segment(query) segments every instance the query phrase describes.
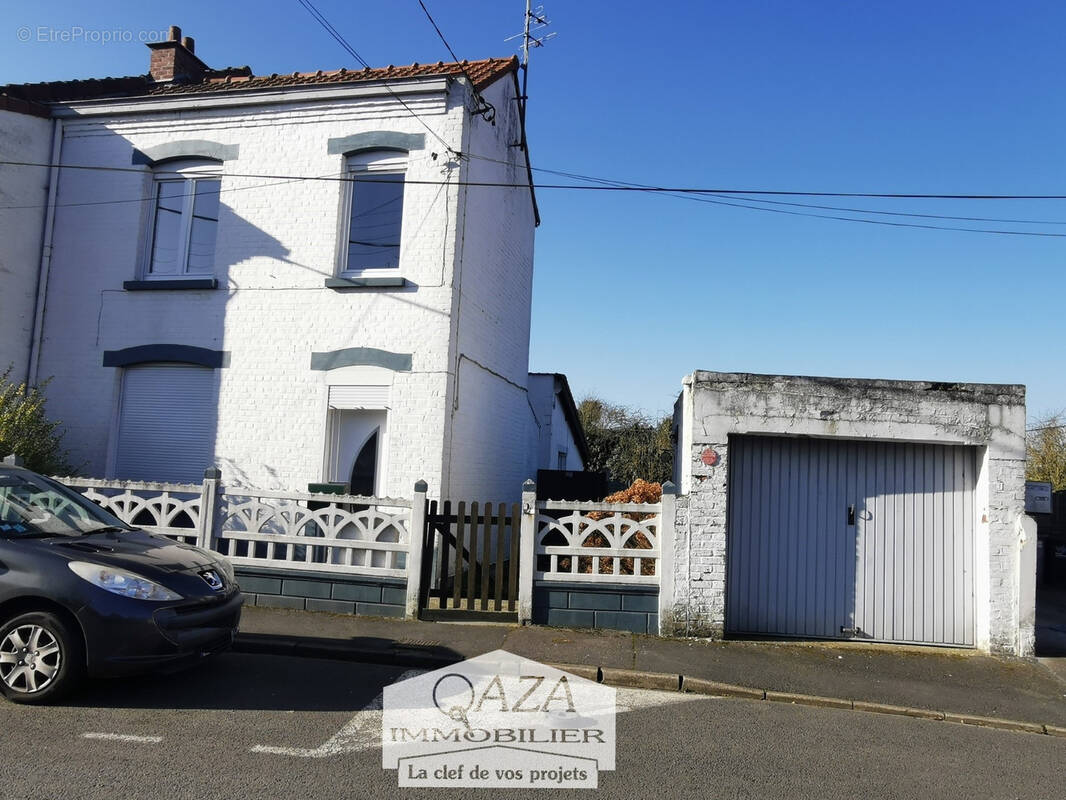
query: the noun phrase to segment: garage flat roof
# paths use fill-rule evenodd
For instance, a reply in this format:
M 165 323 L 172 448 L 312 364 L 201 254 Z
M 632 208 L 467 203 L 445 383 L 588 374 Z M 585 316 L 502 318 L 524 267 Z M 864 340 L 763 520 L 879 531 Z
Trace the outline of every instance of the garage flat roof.
M 872 390 L 918 394 L 933 392 L 943 393 L 970 402 L 1007 402 L 1024 403 L 1026 388 L 1023 384 L 996 384 L 941 381 L 913 381 L 881 379 L 783 375 L 708 371 L 697 370 L 683 381 L 687 384 L 749 385 L 753 388 L 758 386 L 786 383 L 800 383 L 820 386 L 842 392 L 862 392 Z

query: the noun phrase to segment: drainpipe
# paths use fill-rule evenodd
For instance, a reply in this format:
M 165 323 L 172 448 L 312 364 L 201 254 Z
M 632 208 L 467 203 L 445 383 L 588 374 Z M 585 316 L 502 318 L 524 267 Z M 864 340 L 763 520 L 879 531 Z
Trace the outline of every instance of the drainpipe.
M 50 170 L 45 223 L 42 240 L 39 273 L 37 285 L 33 332 L 27 370 L 27 383 L 31 386 L 37 386 L 40 352 L 43 335 L 43 325 L 52 251 L 57 187 L 63 135 L 63 121 L 56 118 L 53 122 L 53 141 L 50 162 Z
M 451 286 L 457 300 L 452 307 L 454 330 L 454 344 L 449 353 L 449 366 L 454 365 L 454 376 L 451 397 L 447 407 L 448 450 L 446 462 L 442 464 L 441 497 L 446 498 L 451 497 L 451 469 L 455 438 L 454 433 L 455 415 L 459 405 L 459 371 L 461 366 L 460 339 L 459 325 L 461 320 L 463 266 L 465 253 L 465 234 L 469 189 L 463 183 L 469 171 L 469 159 L 465 167 L 460 156 L 458 171 L 458 191 L 455 208 L 456 220 L 456 245 L 453 251 Z M 461 140 L 461 151 L 464 155 L 470 151 L 472 136 L 472 120 L 464 116 Z M 460 200 L 462 205 L 462 212 L 460 217 Z

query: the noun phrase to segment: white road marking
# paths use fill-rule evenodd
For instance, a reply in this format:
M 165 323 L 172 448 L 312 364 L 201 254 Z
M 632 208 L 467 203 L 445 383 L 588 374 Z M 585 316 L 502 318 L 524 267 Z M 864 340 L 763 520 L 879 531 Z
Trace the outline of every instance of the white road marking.
M 703 695 L 668 691 L 626 688 L 617 688 L 616 693 L 616 712 L 621 713 L 662 706 L 695 701 L 713 699 Z
M 307 758 L 325 758 L 342 754 L 373 749 L 381 746 L 382 693 L 378 693 L 364 708 L 359 711 L 333 736 L 323 744 L 316 748 L 300 748 L 257 745 L 250 748 L 251 752 Z M 395 682 L 400 682 L 424 673 L 424 670 L 410 670 L 402 674 Z
M 94 732 L 82 733 L 82 738 L 97 740 L 144 744 L 160 744 L 163 740 L 163 736 L 142 736 L 112 733 Z
M 321 759 L 344 754 L 381 748 L 382 694 L 378 693 L 364 708 L 360 710 L 330 739 L 317 748 L 285 747 L 259 744 L 251 747 L 250 752 L 305 758 Z M 702 695 L 652 690 L 619 688 L 616 695 L 616 711 L 622 713 L 666 705 L 712 699 Z M 411 670 L 398 677 L 398 682 L 423 674 L 424 670 Z

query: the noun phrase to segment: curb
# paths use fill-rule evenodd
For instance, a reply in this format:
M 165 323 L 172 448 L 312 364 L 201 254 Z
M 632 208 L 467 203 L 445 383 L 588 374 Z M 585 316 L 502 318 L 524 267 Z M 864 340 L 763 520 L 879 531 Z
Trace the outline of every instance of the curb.
M 267 634 L 238 634 L 231 650 L 240 653 L 328 659 L 342 661 L 414 668 L 435 669 L 457 663 L 463 658 L 440 652 L 438 648 L 398 644 L 390 648 L 359 648 L 343 640 L 319 639 L 296 639 L 286 636 Z
M 721 697 L 774 702 L 915 718 L 1003 730 L 1066 738 L 1066 727 L 999 718 L 841 698 L 760 689 L 674 674 L 576 664 L 545 662 L 549 666 L 608 686 L 679 692 Z M 436 669 L 464 661 L 451 651 L 439 652 L 440 648 L 398 644 L 390 648 L 361 649 L 343 640 L 321 639 L 295 639 L 287 636 L 268 634 L 237 634 L 232 650 L 241 653 L 328 659 L 351 662 L 421 669 Z

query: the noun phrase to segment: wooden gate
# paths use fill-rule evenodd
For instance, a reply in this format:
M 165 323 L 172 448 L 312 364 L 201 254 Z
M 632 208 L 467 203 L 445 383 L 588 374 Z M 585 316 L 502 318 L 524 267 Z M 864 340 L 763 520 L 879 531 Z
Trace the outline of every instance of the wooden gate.
M 427 501 L 423 539 L 421 594 L 419 601 L 419 618 L 426 620 L 470 620 L 517 621 L 517 613 L 520 510 L 519 504 L 506 504 Z

